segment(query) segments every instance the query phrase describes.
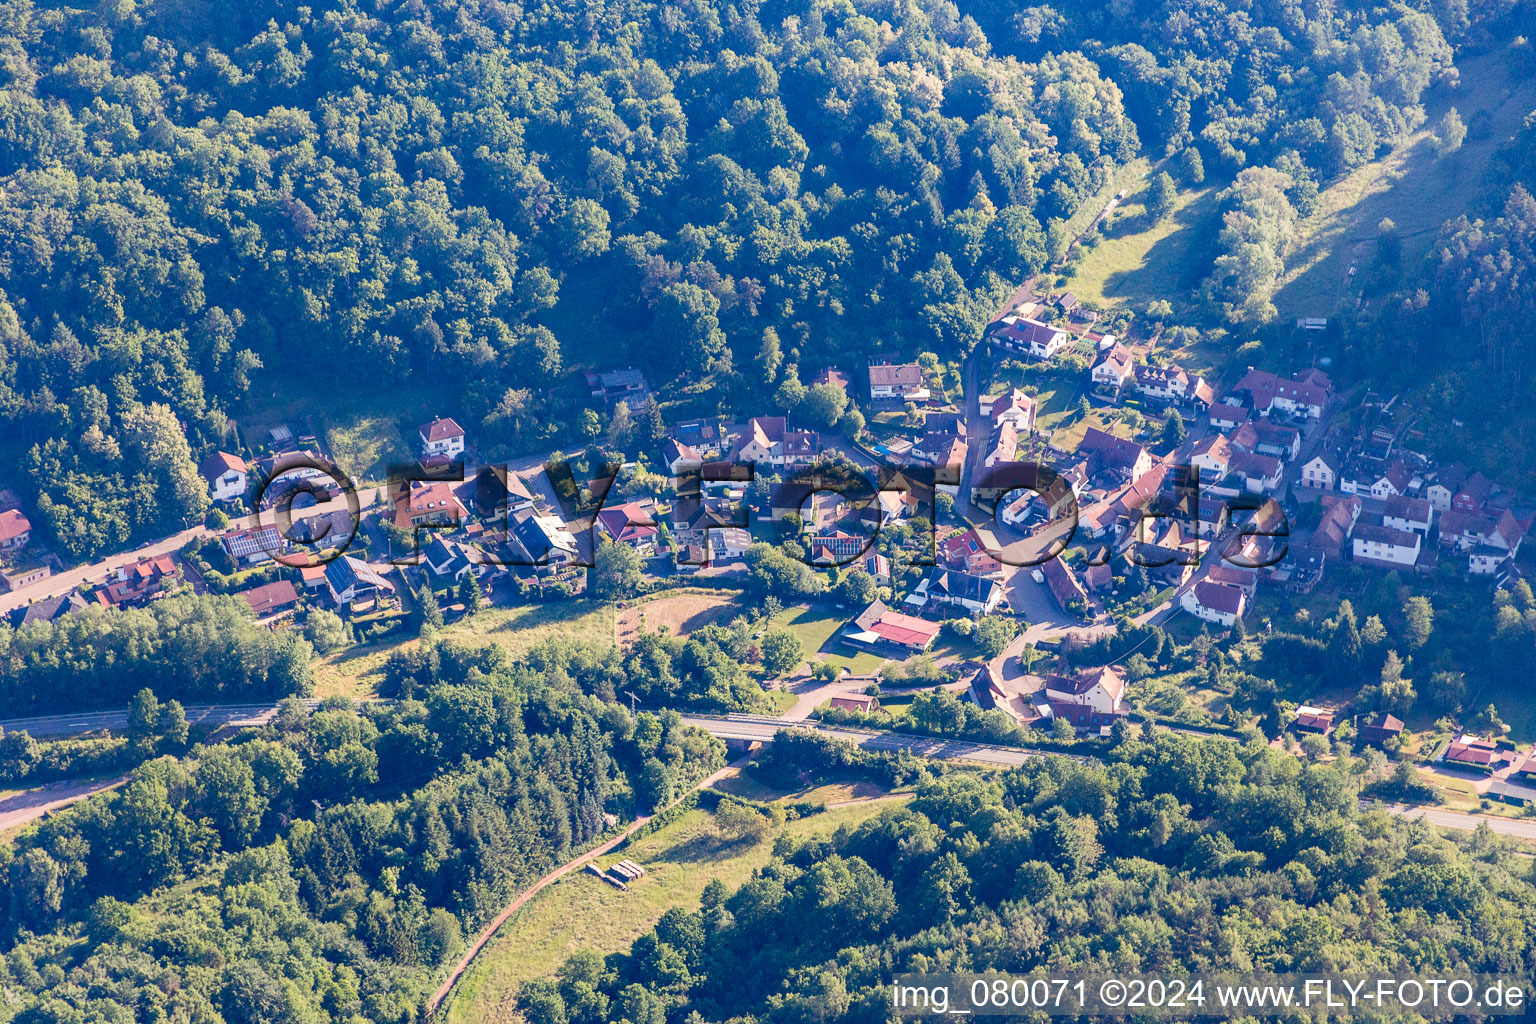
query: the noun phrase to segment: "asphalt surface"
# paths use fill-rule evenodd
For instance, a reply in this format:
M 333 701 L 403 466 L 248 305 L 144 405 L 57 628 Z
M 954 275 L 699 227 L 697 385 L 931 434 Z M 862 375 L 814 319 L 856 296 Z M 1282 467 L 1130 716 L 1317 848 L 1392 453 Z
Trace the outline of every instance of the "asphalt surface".
M 772 742 L 777 732 L 786 728 L 799 728 L 817 732 L 824 736 L 849 742 L 867 750 L 898 751 L 904 750 L 916 756 L 945 760 L 965 760 L 999 766 L 1017 766 L 1043 754 L 1037 751 L 959 741 L 833 726 L 812 722 L 793 722 L 765 717 L 737 715 L 718 718 L 685 714 L 683 721 L 726 740 Z
M 127 710 L 113 710 L 21 718 L 0 721 L 0 728 L 7 732 L 24 730 L 35 738 L 66 736 L 106 730 L 121 731 L 127 727 Z M 183 707 L 188 723 L 193 726 L 214 726 L 227 725 L 238 727 L 267 725 L 277 713 L 277 703 L 252 704 Z M 318 701 L 311 700 L 306 702 L 311 709 L 318 707 Z

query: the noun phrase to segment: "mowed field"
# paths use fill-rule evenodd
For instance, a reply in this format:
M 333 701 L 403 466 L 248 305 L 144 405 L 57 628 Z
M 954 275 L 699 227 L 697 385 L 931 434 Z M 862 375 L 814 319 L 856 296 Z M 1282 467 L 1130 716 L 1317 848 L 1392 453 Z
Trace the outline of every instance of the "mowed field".
M 648 875 L 623 893 L 583 871 L 569 875 L 539 894 L 505 925 L 467 971 L 454 992 L 446 1014 L 448 1024 L 504 1024 L 521 1019 L 514 1006 L 518 989 L 526 980 L 553 975 L 566 958 L 580 949 L 608 953 L 622 950 L 652 927 L 665 911 L 675 906 L 695 911 L 704 887 L 715 878 L 735 889 L 769 861 L 774 840 L 727 842 L 717 834 L 712 813 L 696 809 L 664 828 L 602 859 L 603 865 L 625 857 L 645 866 Z M 892 805 L 890 801 L 868 800 L 838 807 L 788 824 L 785 831 L 797 839 L 829 834 L 841 825 L 853 826 Z
M 1100 227 L 1098 240 L 1084 255 L 1065 287 L 1089 306 L 1106 309 L 1125 308 L 1142 315 L 1151 302 L 1165 298 L 1179 308 L 1203 273 L 1209 254 L 1198 244 L 1217 208 L 1214 185 L 1179 192 L 1173 211 L 1160 222 L 1153 222 L 1146 209 L 1147 183 L 1143 181 L 1106 219 Z
M 1457 86 L 1438 85 L 1425 96 L 1426 123 L 1387 153 L 1324 186 L 1318 209 L 1302 223 L 1286 262 L 1287 270 L 1275 303 L 1282 320 L 1302 316 L 1328 316 L 1353 299 L 1348 290 L 1350 264 L 1364 271 L 1373 257 L 1379 223 L 1390 218 L 1403 240 L 1403 265 L 1411 268 L 1427 253 L 1445 219 L 1467 208 L 1482 187 L 1483 171 L 1493 153 L 1519 129 L 1526 115 L 1536 106 L 1536 80 L 1522 80 L 1510 75 L 1504 50 L 1461 61 Z M 1224 185 L 1208 166 L 1209 177 L 1201 187 L 1180 191 L 1173 212 L 1161 223 L 1152 223 L 1145 213 L 1146 182 L 1142 180 L 1101 226 L 1097 243 L 1085 252 L 1064 286 L 1091 307 L 1131 309 L 1141 315 L 1152 300 L 1168 299 L 1179 316 L 1193 307 L 1193 292 L 1210 268 L 1217 229 L 1218 195 Z M 1442 156 L 1434 146 L 1434 129 L 1443 115 L 1454 106 L 1470 130 L 1460 150 Z
M 658 596 L 630 602 L 617 612 L 617 640 L 622 647 L 632 644 L 642 632 L 660 632 L 664 627 L 671 635 L 682 636 L 706 625 L 727 621 L 741 610 L 736 593 L 701 589 L 696 591 L 670 591 Z

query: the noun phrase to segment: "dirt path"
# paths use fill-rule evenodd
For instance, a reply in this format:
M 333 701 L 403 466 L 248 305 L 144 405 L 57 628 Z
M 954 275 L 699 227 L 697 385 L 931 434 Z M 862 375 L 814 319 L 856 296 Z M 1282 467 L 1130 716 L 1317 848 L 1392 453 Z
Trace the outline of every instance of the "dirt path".
M 88 781 L 66 781 L 48 784 L 29 791 L 16 794 L 0 801 L 0 830 L 7 830 L 33 821 L 54 810 L 62 808 L 96 793 L 116 786 L 125 781 L 125 776 L 107 779 Z
M 651 815 L 635 819 L 622 833 L 598 847 L 578 856 L 549 872 L 515 898 L 481 931 L 428 1003 L 428 1014 L 434 1014 L 441 1008 L 452 989 L 477 955 L 489 942 L 503 924 L 541 890 L 592 860 L 608 853 L 625 841 L 655 816 Z M 745 765 L 751 759 L 749 754 L 733 762 L 704 778 L 690 791 L 706 789 L 722 778 Z M 669 808 L 686 797 L 689 793 L 684 793 Z

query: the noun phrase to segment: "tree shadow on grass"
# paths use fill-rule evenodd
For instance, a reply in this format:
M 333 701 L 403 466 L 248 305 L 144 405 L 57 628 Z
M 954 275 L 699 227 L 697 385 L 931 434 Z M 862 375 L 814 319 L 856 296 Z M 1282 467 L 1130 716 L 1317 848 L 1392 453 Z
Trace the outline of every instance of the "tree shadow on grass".
M 757 845 L 758 841 L 747 837 L 735 840 L 727 839 L 711 831 L 704 831 L 681 840 L 657 852 L 655 859 L 682 864 L 693 864 L 710 863 L 728 860 L 743 854 Z
M 1214 188 L 1170 215 L 1177 228 L 1151 245 L 1138 266 L 1112 272 L 1106 276 L 1102 289 L 1105 298 L 1132 302 L 1191 295 L 1210 270 L 1215 241 L 1220 224 L 1215 196 L 1218 190 Z M 1139 223 L 1134 234 L 1149 230 L 1154 226 L 1149 213 L 1132 218 Z

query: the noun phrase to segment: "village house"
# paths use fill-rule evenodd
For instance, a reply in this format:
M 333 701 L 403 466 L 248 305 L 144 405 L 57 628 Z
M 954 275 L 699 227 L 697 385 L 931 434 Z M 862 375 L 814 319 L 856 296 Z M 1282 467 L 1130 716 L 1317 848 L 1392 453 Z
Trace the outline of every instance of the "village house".
M 1390 740 L 1400 739 L 1404 729 L 1404 721 L 1387 712 L 1380 712 L 1357 721 L 1356 729 L 1359 741 L 1366 744 L 1381 745 Z
M 815 374 L 810 383 L 812 387 L 823 384 L 830 384 L 847 393 L 850 383 L 849 377 L 839 369 L 835 367 L 824 367 Z
M 812 462 L 822 447 L 819 435 L 813 431 L 789 431 L 785 417 L 755 417 L 750 420 L 733 456 L 733 461 L 761 463 L 778 466 Z
M 1466 514 L 1478 513 L 1487 510 L 1488 503 L 1495 490 L 1493 482 L 1479 472 L 1473 472 L 1462 484 L 1453 497 L 1451 503 L 1452 510 Z
M 1353 556 L 1356 561 L 1369 563 L 1391 568 L 1416 565 L 1420 552 L 1422 537 L 1419 533 L 1396 529 L 1376 523 L 1361 523 L 1356 525 L 1352 536 Z
M 873 541 L 872 537 L 848 533 L 839 529 L 812 537 L 808 545 L 810 558 L 813 563 L 823 565 L 845 565 L 857 558 L 869 548 Z
M 661 457 L 671 476 L 677 476 L 686 468 L 700 469 L 706 460 L 702 452 L 669 436 L 662 444 Z
M 919 610 L 930 605 L 940 605 L 963 609 L 975 618 L 995 612 L 1004 598 L 1004 589 L 998 581 L 960 571 L 935 568 L 929 576 L 921 580 L 904 602 Z
M 633 501 L 600 510 L 596 517 L 595 527 L 599 538 L 626 545 L 644 557 L 654 553 L 659 531 L 654 521 L 655 503 L 649 499 L 642 501 Z
M 13 509 L 0 513 L 0 552 L 14 552 L 24 548 L 30 541 L 31 524 L 27 517 L 18 510 Z
M 1448 765 L 1483 772 L 1492 772 L 1504 763 L 1505 757 L 1494 741 L 1477 736 L 1464 734 L 1451 742 L 1443 756 L 1443 762 Z
M 1177 366 L 1160 366 L 1139 365 L 1134 368 L 1134 388 L 1147 401 L 1164 405 L 1190 405 L 1197 409 L 1211 407 L 1214 396 L 1213 389 L 1201 376 L 1190 374 Z
M 1240 590 L 1250 601 L 1256 593 L 1258 575 L 1255 570 L 1218 561 L 1207 570 L 1206 581 L 1232 587 Z
M 739 561 L 743 558 L 753 542 L 750 534 L 746 529 L 734 526 L 710 530 L 706 539 L 705 548 L 711 564 L 724 564 Z
M 52 623 L 69 615 L 78 613 L 88 607 L 87 602 L 77 593 L 71 592 L 66 594 L 38 600 L 13 610 L 9 613 L 8 622 L 12 629 L 19 629 L 35 623 Z
M 671 436 L 680 444 L 696 450 L 706 457 L 711 459 L 719 457 L 728 443 L 718 417 L 704 417 L 680 421 L 672 427 Z
M 871 399 L 875 401 L 903 401 L 923 402 L 930 397 L 929 390 L 924 388 L 921 367 L 916 363 L 893 364 L 880 362 L 870 362 L 868 369 Z
M 1469 473 L 1465 466 L 1458 463 L 1451 463 L 1440 469 L 1426 488 L 1425 495 L 1439 512 L 1456 511 L 1466 514 L 1482 512 L 1494 490 L 1494 483 L 1480 473 Z
M 672 539 L 680 545 L 704 544 L 710 531 L 741 525 L 729 500 L 724 498 L 694 498 L 679 500 L 673 503 L 670 510 Z M 801 495 L 800 502 L 811 493 L 808 489 Z M 792 510 L 798 512 L 800 505 L 798 500 Z
M 466 435 L 463 429 L 452 418 L 439 418 L 421 426 L 419 432 L 422 456 L 427 457 L 445 457 L 451 459 L 463 453 Z
M 869 605 L 845 627 L 842 636 L 850 645 L 888 656 L 902 657 L 927 651 L 933 644 L 940 630 L 940 623 L 894 611 L 877 599 Z
M 1364 494 L 1383 501 L 1389 498 L 1406 494 L 1411 477 L 1406 465 L 1401 459 L 1385 460 L 1360 455 L 1348 463 L 1339 479 L 1339 490 L 1348 494 Z
M 1011 423 L 1017 435 L 1029 436 L 1034 429 L 1037 407 L 1037 401 L 1017 387 L 1002 394 L 994 396 L 983 396 L 980 400 L 981 415 L 988 416 L 997 427 Z
M 872 713 L 879 710 L 879 702 L 877 697 L 866 694 L 839 694 L 830 698 L 829 707 L 834 710 L 864 713 Z
M 163 596 L 171 582 L 180 577 L 175 559 L 167 553 L 141 559 L 109 571 L 102 583 L 91 595 L 98 605 L 109 607 L 130 607 L 143 605 L 152 598 Z
M 277 554 L 283 553 L 287 548 L 286 542 L 275 526 L 265 525 L 252 529 L 233 530 L 224 534 L 221 541 L 227 553 L 236 566 L 249 566 L 268 560 Z
M 344 555 L 327 564 L 325 568 L 325 578 L 329 595 L 338 608 L 346 609 L 391 597 L 395 592 L 395 586 L 361 559 L 348 555 Z
M 1383 524 L 1394 529 L 1417 532 L 1427 537 L 1433 524 L 1433 505 L 1427 500 L 1396 495 L 1386 499 L 1383 515 Z
M 1090 377 L 1094 386 L 1116 395 L 1124 387 L 1133 374 L 1135 364 L 1131 350 L 1122 344 L 1115 342 L 1101 352 L 1090 370 Z
M 216 502 L 238 501 L 244 498 L 247 489 L 248 465 L 242 457 L 217 450 L 202 461 L 199 470 L 209 489 L 210 497 Z
M 1076 449 L 1079 454 L 1089 459 L 1092 477 L 1105 472 L 1121 482 L 1135 481 L 1151 469 L 1153 462 L 1152 456 L 1142 445 L 1090 426 Z
M 632 367 L 613 371 L 585 371 L 584 378 L 590 397 L 598 400 L 605 411 L 611 412 L 619 402 L 623 402 L 632 415 L 645 411 L 650 395 L 647 380 L 640 370 Z
M 1310 594 L 1321 581 L 1325 573 L 1328 554 L 1318 547 L 1308 545 L 1297 548 L 1289 548 L 1285 563 L 1286 577 L 1284 581 L 1288 592 L 1296 594 Z
M 1038 717 L 1027 696 L 1014 685 L 1006 682 L 996 670 L 985 664 L 974 671 L 964 697 L 983 711 L 997 711 L 1007 715 L 1015 724 L 1024 724 Z
M 404 530 L 428 526 L 444 526 L 456 524 L 468 516 L 468 511 L 456 495 L 451 482 L 412 480 L 407 487 L 395 495 L 395 526 Z
M 1335 714 L 1328 710 L 1304 704 L 1297 707 L 1294 718 L 1290 724 L 1291 730 L 1299 734 L 1327 736 L 1333 731 L 1335 724 Z
M 1012 424 L 1005 422 L 998 426 L 986 451 L 983 465 L 988 467 L 1015 461 L 1017 453 L 1017 433 Z
M 1336 486 L 1342 469 L 1343 461 L 1339 453 L 1330 449 L 1323 449 L 1302 465 L 1299 481 L 1301 486 L 1319 490 L 1333 490 Z
M 1071 343 L 1071 337 L 1066 332 L 1036 320 L 1021 317 L 1016 314 L 1009 314 L 990 325 L 986 335 L 987 339 L 993 346 L 1016 354 L 1029 356 L 1039 360 L 1049 360 Z
M 1225 432 L 1233 430 L 1252 419 L 1248 409 L 1238 404 L 1232 404 L 1225 401 L 1210 406 L 1208 418 L 1210 425 L 1216 430 Z
M 1090 606 L 1087 593 L 1063 558 L 1055 557 L 1049 559 L 1040 566 L 1046 584 L 1059 608 L 1068 615 L 1087 617 Z
M 1295 458 L 1300 449 L 1301 435 L 1298 429 L 1266 420 L 1257 420 L 1238 425 L 1230 435 L 1230 439 L 1237 448 L 1255 454 L 1269 456 L 1285 461 Z
M 980 575 L 986 575 L 1000 571 L 1003 565 L 985 546 L 976 530 L 970 527 L 964 531 L 947 538 L 940 544 L 940 552 L 945 563 L 949 567 Z
M 1229 497 L 1245 492 L 1251 494 L 1266 495 L 1274 493 L 1279 489 L 1283 474 L 1283 466 L 1280 460 L 1271 456 L 1240 450 L 1233 453 L 1230 463 L 1230 474 L 1225 482 Z
M 540 568 L 565 566 L 577 558 L 579 551 L 576 539 L 556 516 L 525 515 L 519 517 L 510 530 L 509 543 L 515 553 L 525 560 L 518 564 Z
M 1230 404 L 1243 404 L 1254 410 L 1259 416 L 1268 417 L 1275 410 L 1291 415 L 1320 420 L 1332 394 L 1332 381 L 1322 371 L 1311 369 L 1298 372 L 1291 381 L 1275 374 L 1250 367 L 1244 376 L 1222 400 Z
M 1200 619 L 1217 624 L 1225 628 L 1232 628 L 1245 613 L 1247 598 L 1241 589 L 1221 583 L 1202 580 L 1180 595 L 1180 606 L 1186 611 Z
M 265 618 L 293 610 L 299 602 L 299 593 L 292 583 L 285 579 L 255 587 L 239 592 L 239 596 L 245 600 L 258 618 Z
M 521 477 L 504 466 L 489 466 L 480 467 L 473 482 L 473 501 L 479 515 L 487 519 L 533 508 L 536 503 L 535 496 Z
M 1453 508 L 1441 514 L 1439 536 L 1441 545 L 1463 551 L 1468 551 L 1478 547 L 1491 547 L 1501 549 L 1508 557 L 1517 554 L 1525 532 L 1519 520 L 1506 509 L 1496 515 L 1482 512 L 1462 512 Z
M 1071 675 L 1052 673 L 1045 676 L 1043 688 L 1037 692 L 1037 706 L 1046 717 L 1066 719 L 1080 729 L 1098 730 L 1111 724 L 1126 713 L 1123 703 L 1127 687 L 1126 677 L 1115 666 L 1103 666 L 1079 671 Z
M 1325 495 L 1322 500 L 1323 511 L 1318 524 L 1314 529 L 1311 543 L 1336 558 L 1342 557 L 1363 508 L 1362 500 L 1356 496 Z

